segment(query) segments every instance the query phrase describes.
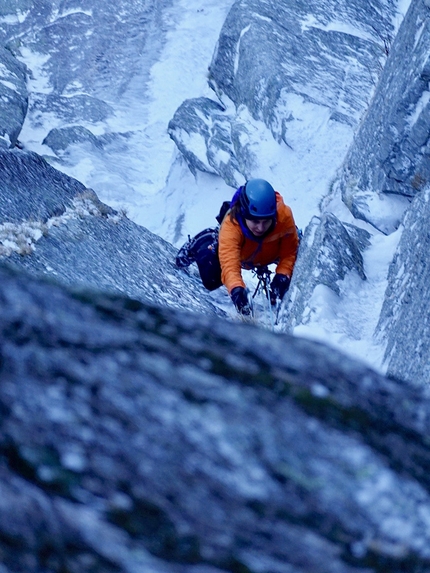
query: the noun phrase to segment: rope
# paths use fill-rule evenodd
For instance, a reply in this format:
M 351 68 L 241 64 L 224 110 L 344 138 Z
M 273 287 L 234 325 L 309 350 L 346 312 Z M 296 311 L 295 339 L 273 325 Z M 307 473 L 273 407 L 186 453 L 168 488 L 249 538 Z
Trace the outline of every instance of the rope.
M 264 297 L 267 303 L 266 307 L 269 317 L 269 319 L 272 331 L 273 331 L 277 320 L 275 320 L 274 314 L 270 299 L 270 277 L 272 273 L 267 266 L 263 266 L 259 267 L 254 267 L 252 270 L 253 274 L 258 277 L 258 282 L 252 297 L 253 300 L 257 295 L 261 293 Z M 252 304 L 252 310 L 253 318 L 255 318 L 254 313 L 254 307 Z

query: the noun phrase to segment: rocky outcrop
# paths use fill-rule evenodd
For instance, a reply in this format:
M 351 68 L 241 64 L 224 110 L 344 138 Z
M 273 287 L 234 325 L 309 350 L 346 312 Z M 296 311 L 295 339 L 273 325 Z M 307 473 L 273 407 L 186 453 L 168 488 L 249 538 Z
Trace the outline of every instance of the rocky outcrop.
M 417 192 L 406 217 L 379 325 L 380 336 L 387 341 L 388 373 L 404 379 L 386 378 L 324 345 L 220 319 L 221 312 L 191 272 L 174 268 L 175 248 L 101 202 L 92 190 L 61 173 L 36 154 L 0 148 L 0 573 L 226 573 L 425 573 L 430 571 L 429 390 L 422 383 L 428 379 L 427 268 L 428 190 Z M 247 109 L 283 145 L 290 145 L 290 127 L 296 119 L 288 104 L 298 98 L 328 110 L 331 121 L 357 126 L 390 43 L 392 3 L 260 2 L 236 2 L 224 26 L 209 74 L 220 103 L 204 98 L 184 102 L 169 126 L 191 168 L 219 173 L 232 185 L 255 166 L 246 119 Z M 52 108 L 66 124 L 78 120 L 103 121 L 112 111 L 101 98 L 113 72 L 127 59 L 130 75 L 109 86 L 106 93 L 119 94 L 138 62 L 114 41 L 125 34 L 147 58 L 157 49 L 158 34 L 151 49 L 144 36 L 154 3 L 114 2 L 111 13 L 98 12 L 96 3 L 30 3 L 19 0 L 13 6 L 27 17 L 1 21 L 0 32 L 15 51 L 29 46 L 43 55 L 55 90 L 50 94 L 34 94 L 32 114 Z M 306 320 L 306 305 L 318 287 L 330 288 L 335 296 L 345 296 L 343 280 L 352 273 L 366 281 L 363 254 L 372 236 L 366 231 L 325 212 L 306 228 L 293 278 L 287 328 Z M 81 126 L 61 124 L 45 141 L 59 156 L 78 140 L 97 147 L 107 141 Z M 363 215 L 359 194 L 343 196 L 354 213 L 387 232 L 396 227 L 412 194 L 406 192 L 394 217 L 391 198 L 384 193 L 389 212 L 384 211 L 384 223 Z M 423 142 L 427 104 L 419 83 L 414 113 L 413 144 Z M 410 53 L 425 39 L 427 22 L 421 1 L 408 20 L 417 41 Z M 374 147 L 391 142 L 377 130 Z M 109 45 L 104 42 L 94 30 L 109 31 Z M 80 80 L 88 95 L 73 92 Z M 18 107 L 15 124 L 22 126 L 22 109 Z M 398 46 L 390 51 L 389 59 L 402 52 Z M 6 129 L 11 144 L 17 130 Z M 427 143 L 419 148 L 424 164 Z
M 306 324 L 309 319 L 309 313 L 308 304 L 315 290 L 319 286 L 327 287 L 336 295 L 342 295 L 341 283 L 351 271 L 355 272 L 361 280 L 366 280 L 362 254 L 369 245 L 370 234 L 366 231 L 349 224 L 344 224 L 332 214 L 325 214 L 320 218 L 314 217 L 308 226 L 300 243 L 297 261 L 295 266 L 287 303 L 280 322 L 289 329 L 301 324 Z
M 219 572 L 300 573 L 420 572 L 430 570 L 429 422 L 430 396 L 424 391 L 390 380 L 320 344 L 269 332 L 211 317 L 151 307 L 130 299 L 90 293 L 73 294 L 51 284 L 0 269 L 0 412 L 0 473 L 1 477 L 0 542 L 3 572 L 20 573 L 39 570 L 85 572 L 215 573 Z
M 84 143 L 88 144 L 90 146 L 98 146 L 98 141 L 97 137 L 93 135 L 91 131 L 81 126 L 72 126 L 74 127 L 56 128 L 52 129 L 41 143 L 46 145 L 52 149 L 56 155 L 60 156 L 68 147 L 75 144 Z
M 289 133 L 295 121 L 303 122 L 303 118 L 294 116 L 298 101 L 311 103 L 329 111 L 327 121 L 341 122 L 356 127 L 365 111 L 383 65 L 393 32 L 392 19 L 394 15 L 393 5 L 382 2 L 320 2 L 247 0 L 235 2 L 223 26 L 209 70 L 209 84 L 225 109 L 223 115 L 214 102 L 205 98 L 185 102 L 177 111 L 169 126 L 169 133 L 181 149 L 186 148 L 185 157 L 191 168 L 219 173 L 230 184 L 235 185 L 250 177 L 258 161 L 252 151 L 252 135 L 244 109 L 249 111 L 254 120 L 262 120 L 278 143 L 293 145 Z M 221 159 L 210 160 L 219 155 Z
M 15 150 L 8 151 L 0 149 L 0 222 L 19 223 L 25 221 L 37 221 L 45 223 L 49 218 L 63 214 L 67 207 L 71 207 L 73 198 L 85 190 L 85 186 L 78 181 L 69 177 L 52 167 L 39 154 Z
M 162 305 L 192 309 L 199 312 L 224 314 L 212 304 L 199 280 L 191 273 L 178 270 L 174 264 L 176 249 L 164 240 L 132 222 L 123 213 L 119 213 L 101 202 L 94 192 L 75 180 L 56 170 L 37 154 L 17 150 L 0 151 L 0 260 L 35 275 L 43 275 L 68 285 L 83 288 L 94 288 L 123 294 Z
M 369 95 L 372 90 L 372 85 L 378 76 L 380 61 L 384 54 L 384 38 L 389 41 L 393 31 L 391 23 L 394 9 L 384 3 L 342 2 L 333 3 L 316 1 L 304 3 L 300 0 L 292 2 L 262 2 L 258 0 L 249 0 L 234 4 L 222 29 L 216 51 L 210 67 L 210 81 L 217 94 L 227 96 L 238 107 L 243 104 L 250 110 L 252 116 L 262 120 L 270 127 L 275 137 L 288 143 L 288 123 L 291 119 L 283 97 L 289 93 L 298 94 L 304 98 L 330 108 L 334 119 L 356 124 L 365 108 L 366 100 L 363 96 L 366 88 Z M 348 64 L 352 56 L 354 65 Z M 342 96 L 339 90 L 342 84 Z
M 430 173 L 429 128 L 430 99 L 429 95 L 430 13 L 428 2 L 413 0 L 393 43 L 390 29 L 391 8 L 381 5 L 369 7 L 366 15 L 362 4 L 336 5 L 336 18 L 331 3 L 319 2 L 304 15 L 302 3 L 276 4 L 277 16 L 271 3 L 249 2 L 235 3 L 224 25 L 210 69 L 210 82 L 226 111 L 207 112 L 211 107 L 205 99 L 186 101 L 170 123 L 170 131 L 191 168 L 216 172 L 233 185 L 252 175 L 254 160 L 247 144 L 247 122 L 240 122 L 246 108 L 255 119 L 263 121 L 278 141 L 289 145 L 288 133 L 295 115 L 289 106 L 292 97 L 299 97 L 331 110 L 331 120 L 349 123 L 358 128 L 345 162 L 333 187 L 356 219 L 369 223 L 379 232 L 390 234 L 398 228 L 408 210 L 403 238 L 390 271 L 389 284 L 377 331 L 379 341 L 386 345 L 386 361 L 389 373 L 417 383 L 427 383 L 429 370 L 428 351 L 429 333 L 423 310 L 427 290 L 426 254 L 427 240 L 425 207 Z M 327 234 L 327 223 L 334 224 L 335 218 L 324 212 L 320 222 L 315 218 L 307 229 L 290 291 L 291 297 L 283 322 L 286 328 L 307 323 L 310 299 L 319 285 L 327 286 L 337 294 L 346 271 L 354 269 L 364 278 L 361 254 L 369 243 L 370 235 L 363 231 L 345 234 L 346 227 L 339 223 Z M 358 57 L 353 71 L 344 64 L 349 61 L 349 49 Z M 224 161 L 214 161 L 217 146 Z M 411 198 L 423 193 L 424 197 L 411 203 Z M 377 87 L 369 106 L 369 96 L 374 91 L 373 81 Z
M 168 129 L 170 135 L 185 159 L 191 171 L 195 174 L 198 170 L 215 174 L 221 174 L 226 182 L 233 187 L 243 179 L 242 173 L 248 171 L 240 142 L 240 123 L 235 122 L 233 118 L 226 114 L 223 106 L 207 98 L 198 98 L 185 101 L 175 113 L 169 124 Z
M 261 138 L 259 126 L 281 146 L 294 147 L 293 129 L 307 119 L 296 114 L 303 102 L 318 108 L 326 121 L 346 125 L 358 132 L 334 187 L 354 216 L 387 234 L 399 227 L 406 208 L 411 208 L 410 218 L 421 228 L 419 201 L 410 203 L 414 196 L 425 191 L 428 178 L 428 36 L 430 12 L 427 1 L 414 0 L 393 44 L 395 2 L 267 2 L 248 0 L 234 3 L 221 32 L 210 67 L 208 79 L 215 97 L 186 100 L 170 121 L 169 132 L 193 172 L 200 170 L 219 175 L 232 187 L 252 175 L 258 163 L 254 143 Z M 132 145 L 128 132 L 95 135 L 91 126 L 112 117 L 112 102 L 133 80 L 137 67 L 154 62 L 166 28 L 159 16 L 166 5 L 152 2 L 137 6 L 127 3 L 46 3 L 35 6 L 19 0 L 13 6 L 3 5 L 0 36 L 7 49 L 0 51 L 2 82 L 6 98 L 0 117 L 4 146 L 15 145 L 27 107 L 26 70 L 12 54 L 22 58 L 27 49 L 40 56 L 33 60 L 50 86 L 33 85 L 27 120 L 33 128 L 50 112 L 56 117 L 51 131 L 40 138 L 64 162 L 72 145 L 83 143 L 86 151 L 109 157 L 109 145 Z M 218 313 L 194 276 L 172 268 L 175 249 L 100 204 L 90 190 L 57 172 L 37 155 L 1 155 L 0 176 L 1 258 L 37 274 L 51 275 L 71 286 L 75 281 L 163 304 Z M 329 287 L 337 296 L 347 272 L 356 271 L 362 279 L 366 273 L 361 257 L 366 245 L 365 235 L 324 212 L 309 225 L 293 280 L 285 328 L 304 324 L 309 301 L 319 286 Z M 421 305 L 408 304 L 400 313 L 393 293 L 399 289 L 396 272 L 392 271 L 378 331 L 382 344 L 386 335 L 389 372 L 404 378 L 412 346 L 425 347 L 426 328 L 422 332 L 424 340 L 416 344 Z M 426 237 L 406 237 L 392 267 L 412 269 L 414 259 L 409 244 L 420 254 Z M 415 352 L 414 380 L 426 381 L 426 352 Z M 418 297 L 418 286 L 412 270 L 402 284 L 402 298 L 408 291 Z
M 428 189 L 430 173 L 429 129 L 430 97 L 429 87 L 430 75 L 430 8 L 428 2 L 417 0 L 412 2 L 390 51 L 389 57 L 371 105 L 350 149 L 338 184 L 344 201 L 356 218 L 365 220 L 384 233 L 390 234 L 398 228 L 402 235 L 388 275 L 388 284 L 376 333 L 378 340 L 386 344 L 385 363 L 390 374 L 417 384 L 427 384 L 429 379 L 429 331 L 425 307 L 427 298 L 429 277 L 427 261 L 428 253 Z
M 430 145 L 429 140 L 430 102 L 430 9 L 428 3 L 422 0 L 413 0 L 392 46 L 370 107 L 349 151 L 341 177 L 340 186 L 344 202 L 356 217 L 369 222 L 384 233 L 391 233 L 398 227 L 411 198 L 426 188 L 430 179 Z
M 404 219 L 401 238 L 389 272 L 388 284 L 377 330 L 378 337 L 386 342 L 385 360 L 389 374 L 414 384 L 428 384 L 430 377 L 430 327 L 428 313 L 430 274 L 429 254 L 430 244 L 429 226 L 430 222 L 430 192 L 428 188 L 416 196 Z
M 30 61 L 36 80 L 32 85 L 27 117 L 28 126 L 39 134 L 38 145 L 44 142 L 61 161 L 69 146 L 79 142 L 98 142 L 94 133 L 109 131 L 111 140 L 121 140 L 121 135 L 102 124 L 114 116 L 113 105 L 144 68 L 143 84 L 163 44 L 165 24 L 160 20 L 164 4 L 150 0 L 140 3 L 131 3 L 127 0 L 107 0 L 102 3 L 90 0 L 42 2 L 32 3 L 25 0 L 17 0 L 12 4 L 2 2 L 0 26 L 0 46 L 7 46 L 9 54 L 23 61 L 31 54 Z M 4 53 L 0 51 L 0 63 Z M 34 77 L 29 69 L 29 77 Z
M 140 57 L 143 52 L 148 59 L 153 58 L 160 46 L 162 35 L 154 33 L 150 38 L 151 29 L 160 14 L 158 2 L 150 0 L 142 4 L 131 3 L 126 0 L 108 0 L 102 4 L 91 0 L 75 2 L 46 2 L 33 4 L 25 0 L 18 0 L 12 5 L 3 5 L 2 13 L 9 16 L 0 23 L 0 41 L 18 55 L 27 49 L 41 56 L 42 64 L 49 81 L 50 91 L 42 90 L 39 96 L 69 96 L 69 101 L 64 97 L 55 100 L 58 108 L 62 103 L 68 108 L 76 101 L 94 108 L 97 104 L 97 99 L 101 100 L 101 109 L 106 109 L 105 101 L 116 97 L 133 77 L 137 67 L 141 65 Z
M 28 104 L 28 96 L 26 84 L 26 68 L 14 57 L 10 51 L 1 46 L 0 48 L 0 147 L 14 147 L 16 143 L 26 115 Z

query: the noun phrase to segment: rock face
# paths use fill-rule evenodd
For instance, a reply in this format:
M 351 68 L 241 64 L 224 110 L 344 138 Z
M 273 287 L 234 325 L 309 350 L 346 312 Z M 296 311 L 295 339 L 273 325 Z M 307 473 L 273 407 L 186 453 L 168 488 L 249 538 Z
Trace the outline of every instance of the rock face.
M 93 127 L 113 115 L 112 103 L 123 93 L 143 66 L 149 70 L 162 45 L 164 33 L 160 14 L 169 0 L 146 0 L 137 3 L 126 0 L 109 0 L 102 3 L 93 0 L 65 1 L 60 0 L 31 2 L 24 0 L 17 0 L 13 4 L 1 2 L 0 43 L 20 59 L 30 52 L 36 55 L 33 60 L 34 66 L 42 68 L 46 84 L 33 86 L 28 113 L 28 120 L 34 129 L 46 130 L 54 123 L 54 132 L 45 144 L 53 143 L 52 152 L 63 151 L 77 140 L 68 131 L 62 132 L 57 128 L 80 126 L 84 128 Z M 51 115 L 45 123 L 45 113 Z
M 413 1 L 396 37 L 370 107 L 356 136 L 341 173 L 339 184 L 343 199 L 355 217 L 365 220 L 384 233 L 390 234 L 400 226 L 402 236 L 389 272 L 387 289 L 377 330 L 378 338 L 387 342 L 385 357 L 388 373 L 415 384 L 427 384 L 429 380 L 429 333 L 425 303 L 428 298 L 429 273 L 427 264 L 428 238 L 428 193 L 430 173 L 429 131 L 430 29 L 430 10 L 428 2 Z
M 300 243 L 299 254 L 295 267 L 289 293 L 289 299 L 285 309 L 285 313 L 281 316 L 281 322 L 289 328 L 305 323 L 309 318 L 306 311 L 307 305 L 317 287 L 322 286 L 329 288 L 335 295 L 341 295 L 341 285 L 348 273 L 355 272 L 362 280 L 366 280 L 362 254 L 369 245 L 370 233 L 352 225 L 344 224 L 332 214 L 326 214 L 321 218 L 315 217 L 308 226 Z
M 390 373 L 415 383 L 428 383 L 430 370 L 428 349 L 429 331 L 423 307 L 427 298 L 427 193 L 430 175 L 429 119 L 430 115 L 430 10 L 428 1 L 413 0 L 394 40 L 392 35 L 393 4 L 376 4 L 319 2 L 304 5 L 300 2 L 236 2 L 224 24 L 210 69 L 210 82 L 221 103 L 225 102 L 225 111 L 203 99 L 189 100 L 179 108 L 170 124 L 170 132 L 191 168 L 218 173 L 233 186 L 250 176 L 255 162 L 248 142 L 244 109 L 267 126 L 276 140 L 289 145 L 289 128 L 294 121 L 293 98 L 299 97 L 330 110 L 332 120 L 357 126 L 355 138 L 333 187 L 355 218 L 369 223 L 378 232 L 390 234 L 400 226 L 406 211 L 405 231 L 388 278 L 389 282 L 377 332 L 378 340 L 387 345 L 385 358 Z M 295 271 L 287 313 L 283 319 L 286 329 L 306 323 L 308 304 L 317 287 L 324 285 L 337 294 L 347 271 L 356 270 L 364 280 L 362 254 L 373 236 L 363 231 L 344 234 L 346 227 L 324 211 L 319 223 L 315 218 L 309 226 Z M 411 204 L 411 198 L 423 195 Z M 327 232 L 329 223 L 335 227 Z
M 417 0 L 412 3 L 393 44 L 370 107 L 349 151 L 342 174 L 340 185 L 344 201 L 355 217 L 366 220 L 385 233 L 390 233 L 398 227 L 411 198 L 426 188 L 430 179 L 430 150 L 429 137 L 430 103 L 429 89 L 430 73 L 430 9 L 427 2 Z
M 101 95 L 115 97 L 133 77 L 139 63 L 139 55 L 147 55 L 150 49 L 154 55 L 162 35 L 151 37 L 148 33 L 150 26 L 157 18 L 164 1 L 145 0 L 137 4 L 122 0 L 109 0 L 102 4 L 89 0 L 69 1 L 57 0 L 35 4 L 26 0 L 18 0 L 12 4 L 2 2 L 2 15 L 6 16 L 0 24 L 0 37 L 2 45 L 7 45 L 14 51 L 30 49 L 44 57 L 47 72 L 55 94 L 72 97 L 73 102 L 90 111 L 94 106 L 98 107 L 97 98 Z M 62 102 L 67 105 L 66 98 L 57 100 L 57 106 Z
M 185 159 L 191 171 L 195 174 L 197 170 L 215 174 L 221 174 L 228 184 L 233 187 L 244 178 L 241 173 L 243 169 L 244 155 L 241 151 L 240 138 L 240 125 L 236 124 L 225 112 L 224 107 L 208 98 L 198 98 L 185 101 L 175 113 L 168 127 L 170 135 Z M 202 141 L 203 146 L 197 146 L 189 143 L 193 140 Z M 197 150 L 203 151 L 200 154 Z
M 430 202 L 430 190 L 418 193 L 406 215 L 403 223 L 404 229 L 388 277 L 388 286 L 377 330 L 379 337 L 388 341 L 385 356 L 388 372 L 414 384 L 427 383 L 430 379 L 430 328 L 427 309 L 429 297 L 430 266 L 428 260 L 429 244 Z
M 56 170 L 37 154 L 17 150 L 5 151 L 0 150 L 0 260 L 34 274 L 47 276 L 70 286 L 90 287 L 129 295 L 138 299 L 178 308 L 193 308 L 198 312 L 223 313 L 212 304 L 199 280 L 194 276 L 174 268 L 176 250 L 168 243 L 99 201 L 95 193 L 77 181 Z
M 391 38 L 393 6 L 385 2 L 300 2 L 263 2 L 257 0 L 235 3 L 223 27 L 210 69 L 210 79 L 217 93 L 225 94 L 238 107 L 243 103 L 255 118 L 260 118 L 271 127 L 274 136 L 288 140 L 288 118 L 282 97 L 289 93 L 296 93 L 331 109 L 333 116 L 340 121 L 356 123 L 364 110 L 362 96 L 366 88 L 370 92 L 370 87 L 378 75 L 379 59 L 384 56 L 382 38 Z M 340 100 L 338 87 L 342 81 L 346 84 Z
M 417 323 L 422 313 L 417 280 L 413 271 L 415 252 L 423 262 L 426 242 L 424 206 L 429 174 L 429 1 L 413 0 L 397 35 L 393 38 L 397 4 L 387 0 L 363 2 L 316 0 L 311 2 L 246 0 L 234 3 L 223 27 L 209 69 L 208 79 L 215 97 L 185 100 L 169 123 L 169 131 L 193 173 L 199 170 L 219 175 L 233 187 L 252 174 L 257 162 L 252 145 L 259 134 L 251 133 L 249 118 L 261 123 L 279 145 L 294 147 L 294 127 L 304 120 L 296 115 L 297 101 L 316 106 L 329 122 L 347 125 L 358 132 L 334 187 L 354 217 L 366 222 L 378 233 L 391 233 L 399 227 L 406 211 L 423 235 L 406 234 L 393 264 L 378 331 L 379 340 L 387 344 L 386 358 L 390 374 L 406 378 L 412 349 L 416 366 L 411 381 L 426 383 L 428 367 L 427 328 Z M 68 149 L 77 142 L 102 154 L 110 144 L 131 145 L 128 132 L 96 135 L 89 128 L 112 117 L 112 101 L 132 85 L 137 69 L 149 69 L 161 48 L 168 25 L 161 16 L 169 2 L 96 2 L 89 0 L 32 3 L 24 0 L 0 3 L 0 99 L 0 146 L 15 146 L 25 117 L 34 129 L 49 111 L 55 115 L 54 127 L 40 139 L 60 158 L 67 157 Z M 0 156 L 0 212 L 2 244 L 0 256 L 12 264 L 38 274 L 51 275 L 69 285 L 77 281 L 161 304 L 219 313 L 192 274 L 178 273 L 171 265 L 174 249 L 106 208 L 85 187 L 52 169 L 39 156 L 14 153 Z M 319 286 L 328 287 L 337 295 L 348 272 L 356 272 L 364 279 L 363 253 L 373 238 L 339 220 L 328 211 L 310 223 L 292 285 L 293 296 L 283 323 L 286 329 L 305 323 L 308 303 Z M 13 55 L 21 57 L 29 51 L 38 55 L 33 64 L 44 71 L 49 86 L 33 85 L 29 105 L 26 82 L 31 83 L 31 74 Z M 399 288 L 408 305 L 399 310 L 394 301 Z M 420 276 L 420 285 L 426 285 L 425 265 Z M 405 268 L 404 282 L 398 283 L 398 273 Z M 333 260 L 327 265 L 327 252 Z
M 63 214 L 68 206 L 72 206 L 72 199 L 85 190 L 85 186 L 79 182 L 67 176 L 50 166 L 45 160 L 35 153 L 30 153 L 17 150 L 6 151 L 0 149 L 0 222 L 20 223 L 25 220 L 45 222 L 51 217 Z
M 6 50 L 0 51 L 3 105 L 0 115 L 0 457 L 0 573 L 374 573 L 430 573 L 429 389 L 423 385 L 429 376 L 428 283 L 427 95 L 428 2 L 415 1 L 390 52 L 382 79 L 336 187 L 353 214 L 386 233 L 396 229 L 411 198 L 377 331 L 387 345 L 388 379 L 323 345 L 222 320 L 221 312 L 193 274 L 173 268 L 175 248 L 99 201 L 92 190 L 56 170 L 38 155 L 7 147 L 15 144 L 26 113 L 25 69 Z M 236 1 L 223 29 L 209 72 L 219 103 L 205 98 L 185 101 L 172 120 L 170 131 L 191 168 L 220 174 L 230 185 L 253 171 L 254 159 L 247 137 L 246 113 L 263 122 L 277 141 L 290 146 L 291 102 L 298 98 L 329 110 L 330 120 L 357 128 L 391 42 L 393 2 L 268 2 Z M 44 140 L 59 155 L 77 140 L 101 148 L 109 140 L 95 136 L 79 122 L 105 120 L 112 110 L 103 97 L 119 94 L 141 62 L 130 57 L 129 45 L 140 46 L 133 54 L 152 59 L 163 35 L 148 41 L 149 22 L 155 20 L 165 2 L 112 2 L 110 11 L 94 2 L 0 2 L 2 41 L 15 51 L 31 48 L 42 56 L 54 86 L 53 92 L 32 94 L 31 113 L 51 109 L 64 120 Z M 372 234 L 325 212 L 306 228 L 292 284 L 286 327 L 304 322 L 306 305 L 319 286 L 339 294 L 349 273 L 367 280 L 363 256 Z M 131 76 L 108 83 L 126 60 Z M 382 94 L 392 84 L 392 96 L 383 107 Z
M 0 269 L 1 462 L 0 545 L 3 572 L 22 573 L 31 571 L 216 573 L 244 571 L 264 573 L 430 571 L 429 423 L 430 395 L 383 377 L 322 345 L 241 325 L 229 325 L 213 317 L 155 308 L 126 298 L 94 294 L 74 295 L 54 285 Z
M 394 8 L 392 2 L 327 2 L 319 0 L 313 2 L 245 0 L 235 2 L 223 26 L 214 56 L 209 68 L 209 83 L 225 109 L 223 114 L 215 103 L 205 97 L 185 102 L 177 111 L 169 126 L 170 134 L 184 154 L 190 168 L 219 173 L 226 181 L 234 186 L 250 176 L 256 161 L 251 145 L 247 145 L 248 124 L 242 110 L 247 109 L 253 118 L 264 122 L 278 142 L 291 145 L 289 130 L 295 121 L 303 121 L 294 115 L 295 100 L 310 102 L 330 111 L 327 121 L 343 122 L 356 127 L 365 110 L 386 56 L 385 51 L 392 39 Z
M 26 72 L 25 68 L 10 52 L 0 45 L 0 99 L 1 103 L 0 110 L 0 147 L 14 147 L 23 124 L 26 115 L 28 104 L 28 95 L 26 85 Z

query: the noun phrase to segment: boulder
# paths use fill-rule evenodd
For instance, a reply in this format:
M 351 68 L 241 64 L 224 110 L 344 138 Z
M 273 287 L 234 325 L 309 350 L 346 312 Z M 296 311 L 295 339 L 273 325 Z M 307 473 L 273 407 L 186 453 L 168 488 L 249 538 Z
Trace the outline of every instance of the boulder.
M 243 167 L 237 162 L 240 155 L 240 148 L 237 154 L 233 152 L 235 145 L 233 133 L 235 123 L 234 118 L 227 115 L 224 107 L 208 98 L 196 98 L 198 99 L 187 100 L 178 108 L 168 126 L 169 135 L 178 147 L 194 176 L 197 170 L 221 175 L 226 182 L 233 187 L 237 186 L 243 179 L 242 175 Z
M 273 573 L 379 573 L 383 571 L 426 572 L 430 566 L 430 497 L 428 436 L 430 429 L 430 397 L 427 390 L 386 378 L 324 345 L 206 316 L 149 306 L 132 299 L 93 292 L 74 293 L 52 284 L 0 268 L 0 413 L 0 547 L 3 573 L 25 573 L 29 571 L 199 573 L 246 572 Z
M 89 145 L 89 146 L 100 147 L 97 137 L 88 129 L 77 125 L 78 126 L 73 126 L 61 128 L 55 128 L 51 130 L 41 143 L 46 145 L 52 149 L 57 155 L 61 155 L 70 145 L 85 143 Z

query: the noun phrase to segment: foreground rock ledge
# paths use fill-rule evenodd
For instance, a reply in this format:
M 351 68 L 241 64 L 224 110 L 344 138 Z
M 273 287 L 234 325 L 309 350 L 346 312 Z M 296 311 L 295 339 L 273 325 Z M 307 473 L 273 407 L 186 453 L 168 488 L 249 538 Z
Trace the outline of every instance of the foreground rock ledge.
M 429 391 L 388 379 L 323 345 L 217 319 L 147 306 L 134 300 L 94 293 L 73 292 L 0 267 L 0 474 L 0 538 L 1 572 L 196 572 L 309 572 L 430 571 L 429 422 Z

